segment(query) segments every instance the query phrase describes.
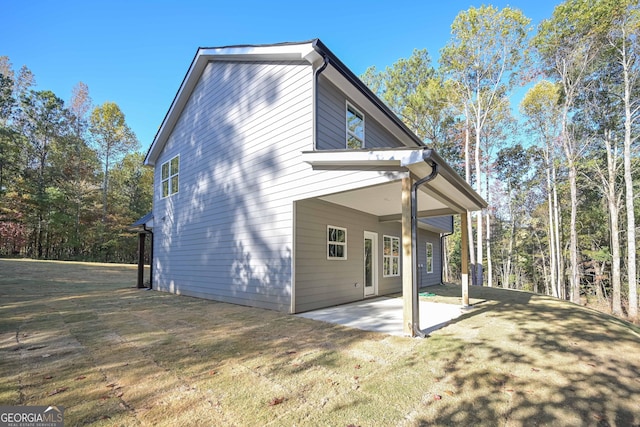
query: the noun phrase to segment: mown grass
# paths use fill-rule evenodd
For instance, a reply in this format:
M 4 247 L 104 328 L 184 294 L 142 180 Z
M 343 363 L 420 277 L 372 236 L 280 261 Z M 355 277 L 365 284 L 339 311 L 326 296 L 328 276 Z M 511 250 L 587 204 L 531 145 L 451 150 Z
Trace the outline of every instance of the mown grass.
M 329 426 L 503 425 L 508 426 L 551 425 L 640 425 L 640 329 L 623 321 L 566 302 L 522 292 L 482 288 L 470 289 L 475 309 L 423 340 L 365 332 L 270 311 L 135 289 L 135 266 L 0 260 L 0 405 L 64 405 L 66 425 L 112 425 Z M 457 302 L 458 287 L 448 286 L 429 289 L 440 302 Z

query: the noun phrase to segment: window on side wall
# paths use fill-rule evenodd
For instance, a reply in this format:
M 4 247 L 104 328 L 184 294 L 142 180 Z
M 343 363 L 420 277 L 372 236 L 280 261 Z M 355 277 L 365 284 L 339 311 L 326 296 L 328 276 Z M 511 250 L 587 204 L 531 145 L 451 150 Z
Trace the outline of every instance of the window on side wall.
M 429 273 L 433 273 L 433 244 L 428 242 L 427 244 L 426 242 L 426 272 Z
M 347 102 L 346 107 L 346 149 L 359 149 L 365 147 L 365 130 L 364 115 Z
M 347 231 L 345 228 L 337 227 L 329 225 L 327 228 L 327 258 L 330 260 L 347 260 Z
M 178 192 L 179 188 L 179 154 L 170 160 L 166 162 L 161 165 L 161 172 L 162 198 L 167 197 Z
M 399 267 L 400 253 L 399 248 L 400 244 L 400 240 L 398 237 L 383 235 L 383 276 L 386 277 L 400 276 L 400 271 Z

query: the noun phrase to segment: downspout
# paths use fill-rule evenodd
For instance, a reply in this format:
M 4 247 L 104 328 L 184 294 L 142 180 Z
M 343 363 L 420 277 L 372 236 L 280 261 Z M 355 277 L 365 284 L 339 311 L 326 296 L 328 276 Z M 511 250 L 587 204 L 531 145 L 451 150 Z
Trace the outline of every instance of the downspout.
M 314 71 L 314 85 L 313 116 L 313 150 L 315 151 L 317 148 L 317 131 L 318 109 L 318 79 L 320 74 L 325 70 L 329 63 L 329 58 L 327 54 L 323 54 L 323 64 Z
M 313 72 L 313 80 L 312 121 L 312 128 L 313 150 L 317 150 L 317 139 L 318 103 L 318 83 L 319 75 L 325 70 L 329 63 L 329 59 L 328 55 L 320 50 L 314 43 L 314 47 L 317 52 L 322 55 L 323 60 L 323 64 Z M 296 260 L 296 239 L 297 239 L 295 227 L 296 227 L 296 215 L 295 202 L 294 202 L 293 211 L 294 217 L 292 235 L 294 240 L 293 243 L 293 252 L 291 268 L 291 291 L 290 312 L 295 314 L 295 290 L 296 270 L 295 266 Z
M 444 243 L 444 239 L 449 236 L 453 235 L 453 231 L 449 232 L 450 233 L 441 233 L 440 235 L 440 239 L 441 261 L 441 266 L 440 271 L 441 275 L 441 279 L 440 283 L 444 286 L 444 269 L 442 265 L 444 258 L 444 250 L 445 252 Z M 454 223 L 453 216 L 451 216 L 451 229 L 453 230 L 454 226 Z
M 412 322 L 414 334 L 422 338 L 427 336 L 420 330 L 419 319 L 419 284 L 417 278 L 418 265 L 417 250 L 418 227 L 417 226 L 417 192 L 419 187 L 436 178 L 438 174 L 438 165 L 431 157 L 432 149 L 424 150 L 423 156 L 423 160 L 431 166 L 432 170 L 431 174 L 417 181 L 412 185 L 411 198 L 411 231 L 412 253 L 412 280 L 413 286 L 412 313 L 413 317 Z
M 153 289 L 153 266 L 154 262 L 153 262 L 154 240 L 154 235 L 152 230 L 151 229 L 147 229 L 146 224 L 143 224 L 143 229 L 146 233 L 150 235 L 150 254 L 149 252 L 150 260 L 150 272 L 149 285 L 149 289 Z

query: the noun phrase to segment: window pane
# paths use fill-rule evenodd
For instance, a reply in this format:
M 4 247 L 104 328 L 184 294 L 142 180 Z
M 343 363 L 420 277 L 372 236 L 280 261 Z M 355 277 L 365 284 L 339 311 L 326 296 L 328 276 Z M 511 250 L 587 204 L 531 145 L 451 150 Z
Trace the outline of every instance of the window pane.
M 168 181 L 163 181 L 162 184 L 162 197 L 167 197 L 169 194 L 169 185 Z
M 394 238 L 392 244 L 393 242 L 393 256 L 399 256 L 399 240 L 398 238 Z
M 384 257 L 383 262 L 383 274 L 387 276 L 390 275 L 391 271 L 390 270 L 390 258 L 386 257 Z
M 354 149 L 358 149 L 362 148 L 362 141 L 358 139 L 351 135 L 349 135 L 347 139 L 347 148 Z
M 336 245 L 336 257 L 340 258 L 344 258 L 344 246 L 342 245 Z
M 399 262 L 398 258 L 394 258 L 392 259 L 393 265 L 392 263 L 393 268 L 392 269 L 392 274 L 394 275 L 398 275 L 399 273 Z
M 329 257 L 336 257 L 336 245 L 331 244 L 330 243 L 328 247 L 329 249 L 329 253 L 328 251 Z
M 179 184 L 178 180 L 179 176 L 177 175 L 176 175 L 171 178 L 171 194 L 177 193 L 178 191 L 178 184 Z
M 165 163 L 163 164 L 162 165 L 162 171 L 161 173 L 163 181 L 169 177 L 169 163 Z
M 361 114 L 360 114 L 350 107 L 347 110 L 347 123 L 348 129 L 358 137 L 362 138 L 363 134 L 363 118 Z
M 328 237 L 328 241 L 333 242 L 337 241 L 336 240 L 336 232 L 337 230 L 333 228 L 329 228 L 328 231 L 329 236 Z
M 346 118 L 347 136 L 347 148 L 354 149 L 362 148 L 364 144 L 364 118 L 362 114 L 358 112 L 353 107 L 347 106 Z
M 390 238 L 385 236 L 383 239 L 384 243 L 383 244 L 383 251 L 384 255 L 390 255 L 391 253 L 391 240 Z
M 335 241 L 341 242 L 345 242 L 346 240 L 346 234 L 345 230 L 343 230 L 337 229 L 337 240 Z
M 179 171 L 179 157 L 175 156 L 171 161 L 171 165 L 170 169 L 171 175 L 174 175 L 178 173 Z

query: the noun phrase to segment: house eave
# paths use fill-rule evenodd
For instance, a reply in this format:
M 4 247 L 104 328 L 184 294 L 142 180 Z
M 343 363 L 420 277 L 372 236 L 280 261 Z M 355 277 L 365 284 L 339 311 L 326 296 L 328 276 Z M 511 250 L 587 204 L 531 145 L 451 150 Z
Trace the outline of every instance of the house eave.
M 405 171 L 410 173 L 418 179 L 429 175 L 433 169 L 424 161 L 426 154 L 438 164 L 438 177 L 420 190 L 427 193 L 446 206 L 447 211 L 453 214 L 481 210 L 487 206 L 487 202 L 478 194 L 433 150 L 425 148 L 394 148 L 392 149 L 360 150 L 322 150 L 302 152 L 302 160 L 312 166 L 314 170 L 375 170 L 383 172 L 392 171 Z M 438 213 L 442 215 L 443 210 Z

